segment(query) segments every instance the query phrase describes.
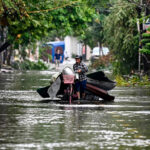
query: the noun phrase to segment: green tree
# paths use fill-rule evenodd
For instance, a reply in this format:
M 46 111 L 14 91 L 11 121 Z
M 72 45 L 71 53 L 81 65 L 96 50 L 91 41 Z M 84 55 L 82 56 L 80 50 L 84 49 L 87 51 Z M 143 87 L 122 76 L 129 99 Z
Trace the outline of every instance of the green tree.
M 75 33 L 77 35 L 83 35 L 84 33 L 84 29 L 87 28 L 87 23 L 91 22 L 92 20 L 92 16 L 94 12 L 93 8 L 88 7 L 88 4 L 86 0 L 57 0 L 59 1 L 51 0 L 46 0 L 42 1 L 36 0 L 1 0 L 0 3 L 1 10 L 0 13 L 0 25 L 4 27 L 8 28 L 7 42 L 3 45 L 1 46 L 0 51 L 0 52 L 4 50 L 10 44 L 14 44 L 17 48 L 19 44 L 20 45 L 28 45 L 28 44 L 36 41 L 37 40 L 41 40 L 42 37 L 47 36 L 52 31 L 59 31 L 63 36 L 67 34 L 71 34 Z
M 122 0 L 121 2 L 120 0 L 114 4 L 110 10 L 111 10 L 110 15 L 106 18 L 105 23 L 105 37 L 106 43 L 111 51 L 113 52 L 114 58 L 114 64 L 113 62 L 114 69 L 114 73 L 117 74 L 127 74 L 133 69 L 137 68 L 138 58 L 137 60 L 138 54 L 138 38 L 139 36 L 137 30 L 136 20 L 137 16 L 136 5 Z
M 104 18 L 109 14 L 110 0 L 100 0 L 102 1 L 96 0 L 94 0 L 89 2 L 91 7 L 93 7 L 95 10 L 95 14 L 94 14 L 92 22 L 89 23 L 84 36 L 82 37 L 80 37 L 83 42 L 85 42 L 92 48 L 98 45 L 98 43 L 103 43 L 103 33 L 104 35 L 103 28 Z
M 143 33 L 142 36 L 143 39 L 141 41 L 143 45 L 141 50 L 139 51 L 144 54 L 149 54 L 150 56 L 150 28 L 148 28 L 148 32 L 147 33 Z

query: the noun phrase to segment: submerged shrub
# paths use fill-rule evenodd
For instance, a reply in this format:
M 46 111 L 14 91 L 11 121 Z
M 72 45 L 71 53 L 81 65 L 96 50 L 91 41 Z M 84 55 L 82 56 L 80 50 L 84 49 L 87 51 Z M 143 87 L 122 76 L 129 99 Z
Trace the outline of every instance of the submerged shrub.
M 135 75 L 125 77 L 121 76 L 117 75 L 119 76 L 116 76 L 115 81 L 117 82 L 117 86 L 129 86 L 127 87 L 131 86 L 129 87 L 139 86 L 150 87 L 150 81 L 148 76 L 147 75 L 145 76 L 139 77 L 141 76 Z
M 101 56 L 96 60 L 92 60 L 91 59 L 92 63 L 90 67 L 93 69 L 100 70 L 101 69 L 110 68 L 111 66 L 112 59 L 112 55 L 111 54 L 107 54 L 109 55 Z
M 22 62 L 17 62 L 13 63 L 12 67 L 16 69 L 23 70 L 47 70 L 48 68 L 48 66 L 43 62 L 39 60 L 37 61 L 39 62 L 32 62 L 28 60 L 26 60 Z

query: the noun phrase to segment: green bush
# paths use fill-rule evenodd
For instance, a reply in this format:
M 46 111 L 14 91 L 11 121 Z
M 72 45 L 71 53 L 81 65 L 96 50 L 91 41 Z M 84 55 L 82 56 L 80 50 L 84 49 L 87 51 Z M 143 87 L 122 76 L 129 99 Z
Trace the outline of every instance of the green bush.
M 142 36 L 144 38 L 150 38 L 150 34 L 148 33 L 143 33 Z
M 141 50 L 140 51 L 141 53 L 146 54 L 150 54 L 150 33 L 143 33 L 142 35 L 143 39 L 141 41 L 143 45 Z
M 150 43 L 150 39 L 143 39 L 141 40 L 142 44 Z
M 72 54 L 72 58 L 75 58 L 76 56 L 76 54 Z
M 16 69 L 23 70 L 47 70 L 48 68 L 48 66 L 43 63 L 43 62 L 39 60 L 38 62 L 32 62 L 28 60 L 26 60 L 22 62 L 17 62 L 13 63 L 12 67 Z
M 140 52 L 146 54 L 150 54 L 150 50 L 148 49 L 141 49 Z
M 115 77 L 115 80 L 117 84 L 117 86 L 133 87 L 139 86 L 150 87 L 150 81 L 148 76 L 143 76 L 141 77 L 137 75 L 134 75 L 126 77 L 120 76 L 119 75 Z
M 98 70 L 107 69 L 105 68 L 109 69 L 111 68 L 112 70 L 111 66 L 112 68 L 111 62 L 112 64 L 112 55 L 110 54 L 102 56 L 101 56 L 96 60 L 91 60 L 91 67 L 90 65 L 91 69 L 94 69 Z

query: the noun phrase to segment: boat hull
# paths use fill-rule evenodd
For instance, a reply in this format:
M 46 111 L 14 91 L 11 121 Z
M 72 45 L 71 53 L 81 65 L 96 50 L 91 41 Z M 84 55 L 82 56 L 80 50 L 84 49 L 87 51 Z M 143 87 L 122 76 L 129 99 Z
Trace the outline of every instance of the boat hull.
M 103 99 L 103 100 L 112 101 L 116 98 L 115 97 L 108 94 L 108 92 L 104 90 L 94 86 L 90 84 L 87 84 L 86 89 L 87 90 L 94 94 L 95 95 L 96 95 Z
M 73 100 L 72 99 L 71 104 L 78 105 L 97 105 L 111 103 L 115 101 L 111 100 L 113 101 L 108 100 L 110 101 L 106 100 L 95 100 L 91 99 L 91 100 L 82 99 L 80 100 Z M 59 99 L 61 100 L 56 99 L 55 101 L 55 99 L 51 100 L 52 99 L 45 99 L 47 100 L 42 100 L 39 102 L 44 103 L 49 103 L 64 104 L 69 104 L 71 103 L 67 100 L 63 100 Z

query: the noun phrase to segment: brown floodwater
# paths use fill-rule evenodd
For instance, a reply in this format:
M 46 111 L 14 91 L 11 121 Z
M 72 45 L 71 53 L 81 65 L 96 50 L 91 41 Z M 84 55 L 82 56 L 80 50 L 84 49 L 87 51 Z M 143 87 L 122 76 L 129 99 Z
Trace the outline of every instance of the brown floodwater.
M 110 103 L 97 105 L 65 105 L 53 103 L 45 103 L 43 99 L 37 94 L 36 89 L 42 87 L 49 85 L 52 75 L 56 72 L 44 71 L 26 71 L 28 72 L 0 73 L 0 150 L 13 150 L 11 149 L 20 150 L 42 150 L 40 149 L 49 150 L 97 150 L 101 149 L 103 150 L 107 149 L 114 150 L 130 150 L 134 149 L 141 150 L 150 149 L 150 89 L 142 88 L 131 88 L 123 87 L 121 88 L 117 87 L 110 92 L 110 94 L 115 96 L 115 101 Z

